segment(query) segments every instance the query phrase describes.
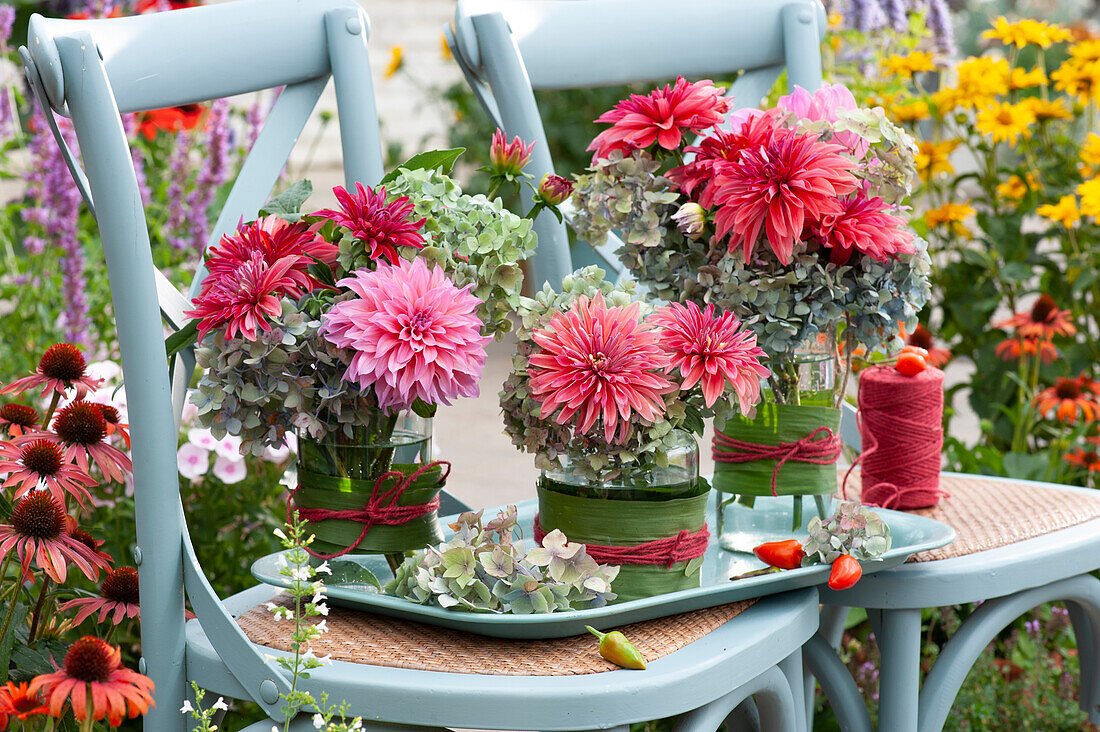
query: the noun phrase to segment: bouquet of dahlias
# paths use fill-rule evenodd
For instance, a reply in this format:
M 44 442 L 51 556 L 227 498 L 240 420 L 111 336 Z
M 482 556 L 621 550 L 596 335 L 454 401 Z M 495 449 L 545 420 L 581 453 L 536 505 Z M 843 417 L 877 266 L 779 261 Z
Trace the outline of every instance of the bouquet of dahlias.
M 620 234 L 623 245 L 616 253 L 633 276 L 659 299 L 705 304 L 735 315 L 754 331 L 770 360 L 769 396 L 779 404 L 798 404 L 797 367 L 799 350 L 821 339 L 830 344 L 839 331 L 848 358 L 858 348 L 900 347 L 899 328 L 915 329 L 917 314 L 929 297 L 927 246 L 909 231 L 901 215 L 914 178 L 914 139 L 886 119 L 881 109 L 860 109 L 844 86 L 827 86 L 812 94 L 798 87 L 771 109 L 730 111 L 732 102 L 707 80 L 690 83 L 681 78 L 673 85 L 625 100 L 596 121 L 613 123 L 593 140 L 594 159 L 588 173 L 578 177 L 573 199 L 577 232 L 595 247 L 604 243 L 612 229 Z M 693 145 L 687 136 L 702 135 Z
M 242 452 L 258 455 L 285 442 L 288 430 L 299 435 L 298 489 L 293 500 L 306 519 L 316 521 L 319 553 L 359 546 L 360 550 L 394 552 L 439 541 L 433 506 L 446 475 L 446 463 L 425 464 L 428 437 L 415 417 L 429 418 L 439 404 L 477 395 L 487 341 L 511 327 L 506 316 L 518 299 L 522 280 L 517 262 L 533 253 L 536 242 L 530 223 L 482 196 L 467 196 L 438 164 L 451 164 L 458 153 L 421 155 L 387 176 L 378 188 L 334 189 L 340 207 L 302 214 L 300 210 L 312 187 L 299 183 L 267 204 L 256 221 L 242 224 L 206 253 L 208 274 L 191 311 L 197 360 L 205 372 L 192 396 L 200 423 L 220 439 L 228 434 L 240 437 Z M 363 519 L 325 519 L 329 503 L 339 511 L 364 511 Z M 412 541 L 410 528 L 425 529 Z M 370 495 L 366 508 L 358 494 Z M 418 159 L 436 167 L 417 167 Z M 372 525 L 371 542 L 362 543 Z

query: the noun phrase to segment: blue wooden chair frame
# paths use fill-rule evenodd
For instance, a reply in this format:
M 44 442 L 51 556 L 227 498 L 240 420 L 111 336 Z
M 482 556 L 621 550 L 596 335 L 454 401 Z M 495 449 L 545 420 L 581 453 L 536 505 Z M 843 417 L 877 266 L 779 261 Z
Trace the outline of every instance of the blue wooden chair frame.
M 279 695 L 289 690 L 289 680 L 273 658 L 286 654 L 250 643 L 233 618 L 274 596 L 274 588 L 258 586 L 222 601 L 206 579 L 190 540 L 179 493 L 176 452 L 180 414 L 195 363 L 193 349 L 185 349 L 168 363 L 161 348 L 164 321 L 179 329 L 190 301 L 153 266 L 143 207 L 120 114 L 201 101 L 285 85 L 212 230 L 211 243 L 233 228 L 240 217 L 251 218 L 266 199 L 329 78 L 335 79 L 346 183 L 374 183 L 383 172 L 367 49 L 368 18 L 353 0 L 246 0 L 133 18 L 75 21 L 32 17 L 27 47 L 20 49 L 30 85 L 45 111 L 84 198 L 97 218 L 109 275 L 130 409 L 137 531 L 134 559 L 139 569 L 143 654 L 138 668 L 156 683 L 156 707 L 146 716 L 146 730 L 181 732 L 189 725 L 179 710 L 192 680 L 213 693 L 256 702 L 271 719 L 248 728 L 258 732 L 283 719 Z M 818 593 L 813 588 L 766 599 L 701 640 L 652 663 L 645 673 L 618 671 L 591 676 L 523 677 L 430 672 L 335 662 L 316 671 L 300 688 L 349 702 L 351 715 L 363 715 L 371 729 L 462 727 L 547 730 L 620 729 L 633 722 L 685 713 L 679 729 L 705 732 L 734 712 L 782 732 L 805 729 L 800 648 L 817 628 Z M 70 116 L 80 145 L 83 168 L 63 141 L 50 110 Z M 293 720 L 293 730 L 314 729 L 307 714 Z M 185 592 L 198 618 L 184 622 Z M 204 273 L 200 270 L 190 290 L 195 293 Z

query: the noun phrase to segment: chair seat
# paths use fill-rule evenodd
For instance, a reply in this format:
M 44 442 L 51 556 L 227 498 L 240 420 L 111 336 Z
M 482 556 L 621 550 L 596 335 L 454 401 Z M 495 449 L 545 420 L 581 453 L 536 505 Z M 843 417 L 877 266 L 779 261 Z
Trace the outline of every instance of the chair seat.
M 957 539 L 950 545 L 912 556 L 907 564 L 892 571 L 868 576 L 854 588 L 841 592 L 823 590 L 823 601 L 834 604 L 875 608 L 936 606 L 971 602 L 1005 595 L 1093 570 L 1100 552 L 1100 495 L 1092 490 L 1059 485 L 984 476 L 943 473 L 940 488 L 949 494 L 937 506 L 911 511 L 946 523 L 956 529 Z M 848 484 L 848 496 L 859 492 L 859 472 L 854 470 Z
M 492 729 L 529 729 L 537 718 L 540 729 L 587 729 L 664 717 L 699 707 L 748 682 L 798 649 L 817 630 L 818 594 L 812 589 L 631 625 L 623 629 L 651 661 L 645 672 L 616 669 L 597 655 L 595 639 L 587 636 L 536 641 L 489 638 L 332 606 L 328 634 L 313 649 L 319 655 L 333 654 L 333 662 L 314 672 L 303 688 L 328 692 L 331 701 L 348 700 L 352 713 L 383 722 Z M 262 604 L 278 597 L 277 589 L 260 585 L 225 600 L 224 605 L 265 655 L 284 656 L 289 622 L 273 623 Z M 248 694 L 224 667 L 197 620 L 187 624 L 187 662 L 189 675 L 212 692 L 244 699 Z

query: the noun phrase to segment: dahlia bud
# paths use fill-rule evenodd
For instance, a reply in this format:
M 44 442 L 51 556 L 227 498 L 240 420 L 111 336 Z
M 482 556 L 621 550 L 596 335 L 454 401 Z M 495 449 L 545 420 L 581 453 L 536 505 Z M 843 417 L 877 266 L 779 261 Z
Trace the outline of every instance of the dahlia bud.
M 547 173 L 542 179 L 539 185 L 538 192 L 539 197 L 548 205 L 553 206 L 557 206 L 563 203 L 572 193 L 574 188 L 574 184 L 564 177 L 551 173 Z
M 525 144 L 517 135 L 510 143 L 506 141 L 503 131 L 498 128 L 493 135 L 489 154 L 492 173 L 501 176 L 519 176 L 526 165 L 530 162 L 532 149 L 535 143 Z
M 682 233 L 690 239 L 697 240 L 702 236 L 706 225 L 706 213 L 702 206 L 694 202 L 689 202 L 682 205 L 672 217 Z

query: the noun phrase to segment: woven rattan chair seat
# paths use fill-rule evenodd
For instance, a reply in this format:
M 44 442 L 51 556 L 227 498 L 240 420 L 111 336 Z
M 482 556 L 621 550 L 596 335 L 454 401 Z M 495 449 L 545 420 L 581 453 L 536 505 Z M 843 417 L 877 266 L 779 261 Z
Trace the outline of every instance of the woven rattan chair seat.
M 947 546 L 913 555 L 908 562 L 928 562 L 964 556 L 1012 544 L 1080 524 L 1100 516 L 1100 496 L 977 475 L 966 476 L 945 474 L 941 477 L 940 488 L 948 494 L 934 507 L 914 510 L 910 512 L 944 522 L 953 527 L 957 534 L 956 540 Z M 848 495 L 859 494 L 859 473 L 856 469 L 848 480 Z
M 590 635 L 541 640 L 514 640 L 489 637 L 333 606 L 328 617 L 329 632 L 312 643 L 312 650 L 319 656 L 331 655 L 334 660 L 379 666 L 455 673 L 530 676 L 578 675 L 611 671 L 618 668 L 598 655 L 596 639 Z M 668 655 L 707 635 L 751 607 L 753 600 L 739 602 L 626 626 L 621 628 L 649 661 Z M 256 606 L 236 620 L 250 640 L 259 645 L 289 652 L 292 626 L 287 620 L 276 621 L 265 606 Z

